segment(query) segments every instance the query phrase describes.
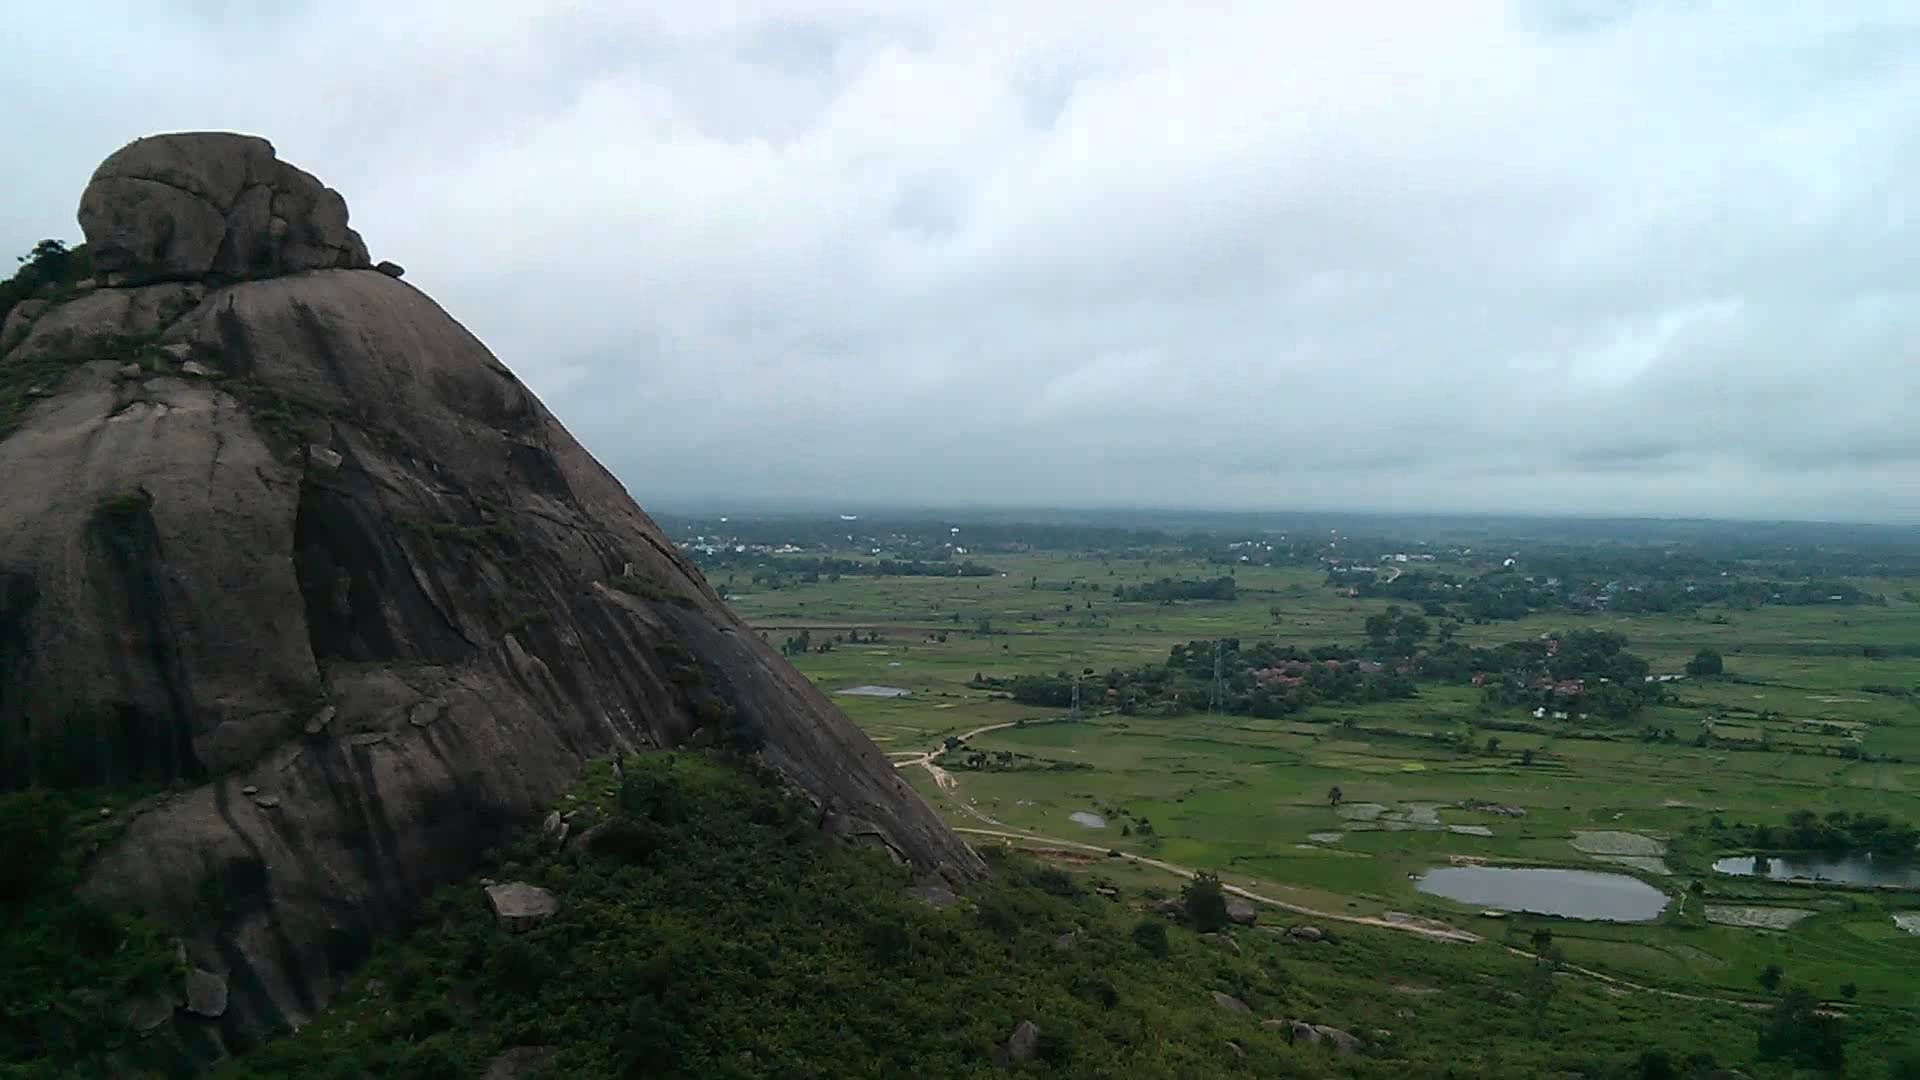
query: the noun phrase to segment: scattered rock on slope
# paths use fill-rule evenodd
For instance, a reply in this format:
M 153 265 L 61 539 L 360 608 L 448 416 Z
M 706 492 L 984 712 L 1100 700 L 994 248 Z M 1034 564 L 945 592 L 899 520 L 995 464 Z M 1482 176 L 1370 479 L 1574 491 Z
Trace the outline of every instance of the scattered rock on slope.
M 525 932 L 559 911 L 559 901 L 549 890 L 521 882 L 509 882 L 485 886 L 485 890 L 491 909 L 502 928 L 515 933 Z
M 225 979 L 215 973 L 191 967 L 183 978 L 183 990 L 186 1008 L 191 1012 L 204 1017 L 215 1018 L 222 1016 L 227 1009 L 228 989 Z
M 1221 991 L 1212 991 L 1211 996 L 1216 1005 L 1225 1010 L 1238 1013 L 1250 1013 L 1251 1009 L 1242 1001 L 1236 997 Z
M 433 886 L 465 876 L 512 824 L 536 819 L 593 755 L 676 746 L 695 736 L 750 752 L 838 820 L 921 872 L 964 882 L 983 869 L 854 726 L 729 611 L 629 495 L 485 347 L 420 291 L 374 269 L 340 196 L 251 136 L 202 133 L 145 138 L 110 156 L 87 186 L 79 209 L 99 286 L 9 320 L 0 365 L 31 359 L 56 368 L 0 436 L 0 679 L 0 787 L 170 784 L 181 791 L 146 807 L 90 865 L 84 891 L 93 901 L 154 916 L 230 967 L 220 1044 L 241 1047 L 324 1006 L 378 934 L 396 929 Z M 210 873 L 222 884 L 227 910 L 215 920 L 195 903 Z M 177 360 L 198 364 L 206 378 L 163 374 Z
M 557 1054 L 557 1048 L 549 1046 L 520 1046 L 503 1051 L 489 1062 L 481 1080 L 525 1080 L 536 1075 L 542 1066 Z
M 1006 1045 L 1009 1058 L 1015 1063 L 1022 1063 L 1032 1060 L 1038 1052 L 1040 1032 L 1037 1026 L 1029 1020 L 1021 1020 L 1008 1038 Z

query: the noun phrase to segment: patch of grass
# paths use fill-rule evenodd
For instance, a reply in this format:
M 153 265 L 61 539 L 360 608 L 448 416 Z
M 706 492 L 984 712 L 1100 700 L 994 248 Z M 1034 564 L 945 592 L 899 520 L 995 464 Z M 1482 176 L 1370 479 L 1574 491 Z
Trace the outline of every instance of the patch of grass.
M 297 396 L 288 394 L 253 381 L 245 381 L 232 387 L 245 406 L 250 419 L 270 444 L 281 450 L 298 447 L 307 442 L 307 428 L 332 414 L 331 410 L 324 406 Z
M 38 400 L 57 393 L 68 374 L 85 362 L 85 358 L 61 357 L 42 357 L 31 359 L 17 359 L 0 365 L 0 439 L 10 435 L 24 420 L 27 413 Z
M 153 501 L 151 495 L 142 490 L 108 497 L 97 504 L 94 512 L 96 519 L 105 522 L 124 522 L 133 520 L 150 511 Z
M 403 527 L 428 540 L 471 548 L 487 548 L 511 558 L 518 558 L 524 550 L 519 536 L 511 527 L 499 522 L 468 524 L 456 522 L 429 522 L 407 521 Z
M 691 607 L 695 604 L 691 597 L 671 589 L 663 583 L 649 576 L 634 574 L 623 574 L 611 578 L 608 583 L 611 587 L 646 600 L 668 603 L 683 607 Z

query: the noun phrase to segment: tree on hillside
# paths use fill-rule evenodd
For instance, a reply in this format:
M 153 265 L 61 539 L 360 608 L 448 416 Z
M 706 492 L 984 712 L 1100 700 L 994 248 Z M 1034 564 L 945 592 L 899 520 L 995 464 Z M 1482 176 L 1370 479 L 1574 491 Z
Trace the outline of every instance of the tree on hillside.
M 1542 928 L 1535 931 L 1532 937 L 1534 961 L 1525 979 L 1526 995 L 1532 1006 L 1532 1025 L 1535 1038 L 1544 1033 L 1547 1012 L 1557 989 L 1558 980 L 1556 974 L 1564 962 L 1564 955 L 1553 942 L 1551 931 Z
M 33 297 L 44 289 L 60 289 L 92 275 L 91 261 L 85 243 L 71 249 L 58 239 L 45 239 L 36 244 L 28 254 L 16 258 L 21 267 L 14 275 L 0 282 L 0 323 L 17 303 Z
M 1757 982 L 1765 989 L 1771 992 L 1778 988 L 1783 978 L 1783 969 L 1777 964 L 1768 964 L 1757 978 Z
M 1328 794 L 1328 801 L 1330 806 L 1338 807 L 1343 799 L 1343 793 L 1341 788 L 1337 785 L 1330 787 Z
M 1724 658 L 1715 650 L 1703 648 L 1688 662 L 1685 669 L 1688 674 L 1694 676 L 1717 676 L 1724 673 Z
M 1762 1059 L 1779 1060 L 1838 1073 L 1844 1065 L 1844 1032 L 1838 1018 L 1820 1013 L 1817 999 L 1806 988 L 1794 987 L 1789 990 L 1774 1008 L 1758 1039 L 1758 1048 Z
M 1198 873 L 1183 886 L 1182 899 L 1185 916 L 1201 932 L 1219 931 L 1229 925 L 1225 895 L 1217 875 L 1203 871 Z

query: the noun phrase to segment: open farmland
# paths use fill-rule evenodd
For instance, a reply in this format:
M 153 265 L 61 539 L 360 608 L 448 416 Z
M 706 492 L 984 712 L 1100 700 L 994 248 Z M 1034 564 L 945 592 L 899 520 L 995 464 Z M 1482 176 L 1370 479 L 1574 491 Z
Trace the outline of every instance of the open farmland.
M 1793 809 L 1920 820 L 1920 605 L 1900 579 L 1863 583 L 1885 602 L 1852 606 L 1705 606 L 1681 614 L 1554 610 L 1457 626 L 1454 640 L 1483 648 L 1592 629 L 1621 633 L 1656 675 L 1679 675 L 1702 648 L 1725 657 L 1722 675 L 1673 680 L 1661 699 L 1619 722 L 1540 719 L 1525 708 L 1492 705 L 1479 687 L 1422 681 L 1402 700 L 1327 702 L 1278 718 L 1209 711 L 1205 696 L 1178 710 L 1122 712 L 1105 690 L 1105 672 L 1164 662 L 1175 645 L 1226 638 L 1297 646 L 1364 645 L 1363 624 L 1395 601 L 1349 594 L 1318 567 L 1222 565 L 1178 552 L 1031 551 L 973 556 L 994 570 L 982 577 L 842 577 L 766 588 L 735 575 L 730 603 L 776 645 L 805 631 L 811 647 L 793 659 L 825 691 L 876 683 L 912 691 L 907 697 L 834 699 L 886 750 L 909 764 L 931 749 L 934 767 L 905 770 L 924 796 L 976 840 L 1046 849 L 1055 840 L 1219 875 L 1228 884 L 1337 916 L 1426 920 L 1524 951 L 1545 928 L 1569 967 L 1645 990 L 1757 1003 L 1768 997 L 1758 980 L 1768 966 L 1871 1024 L 1913 1015 L 1920 939 L 1895 922 L 1920 910 L 1915 892 L 1771 881 L 1713 872 L 1727 839 L 1715 826 L 1779 822 Z M 1667 905 L 1652 922 L 1616 923 L 1484 910 L 1419 892 L 1415 879 L 1437 866 L 1544 866 L 1632 875 L 1665 893 Z M 1005 680 L 1059 672 L 1083 674 L 1081 713 L 1011 701 Z M 1124 593 L 1160 580 L 1199 581 L 1230 572 L 1236 587 L 1232 600 L 1131 601 Z M 1146 881 L 1175 879 L 1150 865 L 1104 857 Z M 1105 827 L 1090 828 L 1073 814 L 1098 814 Z

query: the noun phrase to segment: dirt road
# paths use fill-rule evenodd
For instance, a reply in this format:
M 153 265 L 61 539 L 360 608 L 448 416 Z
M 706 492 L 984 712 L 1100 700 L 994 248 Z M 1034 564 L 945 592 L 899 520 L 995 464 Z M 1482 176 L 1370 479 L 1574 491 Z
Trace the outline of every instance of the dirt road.
M 1111 850 L 1097 845 L 1013 830 L 961 798 L 956 779 L 933 760 L 947 749 L 947 736 L 924 751 L 890 751 L 896 768 L 926 768 L 938 788 L 963 813 L 995 829 L 957 827 L 958 832 L 1018 840 L 1049 847 L 1084 851 L 1105 855 Z M 1319 920 L 1383 928 L 1439 941 L 1478 942 L 1482 938 L 1469 932 L 1431 922 L 1399 921 L 1384 918 L 1328 912 L 1284 901 L 1237 886 L 1223 883 L 1223 890 L 1249 900 Z M 1195 877 L 1194 870 L 1156 859 L 1122 852 L 1119 857 L 1185 878 Z M 1020 725 L 1017 721 L 985 725 L 950 737 L 962 745 L 979 735 Z M 1029 724 L 1057 722 L 1071 718 L 1055 718 L 1025 722 Z
M 1323 921 L 1362 925 L 1407 933 L 1434 940 L 1470 943 L 1482 940 L 1479 936 L 1459 929 L 1429 922 L 1399 921 L 1381 917 L 1351 915 L 1325 911 L 1281 900 L 1238 886 L 1222 882 L 1223 891 L 1262 904 Z M 1108 853 L 1113 850 L 1080 842 L 1014 831 L 956 827 L 957 832 L 1027 841 L 1045 846 Z M 1158 859 L 1121 852 L 1118 857 L 1186 878 L 1193 878 L 1196 871 Z
M 940 790 L 961 812 L 994 828 L 954 827 L 958 833 L 1024 842 L 1037 847 L 1082 851 L 1111 857 L 1118 850 L 1083 842 L 1016 830 L 986 815 L 960 796 L 956 779 L 932 760 L 946 749 L 946 739 L 925 751 L 892 751 L 896 768 L 925 767 Z M 1222 890 L 1251 901 L 1316 920 L 1384 929 L 1436 941 L 1474 944 L 1485 940 L 1479 935 L 1432 920 L 1355 915 L 1321 910 L 1271 897 L 1243 887 L 1222 882 Z M 1771 1007 L 1768 1002 L 1693 994 L 1644 985 L 1580 966 L 1563 964 L 1560 970 L 1626 991 L 1647 993 L 1684 1001 L 1727 1005 L 1747 1010 L 1763 1010 Z M 1187 879 L 1195 877 L 1195 870 L 1158 859 L 1118 851 L 1118 857 Z M 983 733 L 1019 726 L 1018 722 L 1004 722 L 975 728 L 954 737 L 962 744 Z M 1832 1015 L 1844 1015 L 1841 1003 L 1822 1002 L 1822 1011 Z M 1536 960 L 1536 954 L 1513 946 L 1502 946 L 1509 954 Z M 1026 723 L 1047 723 L 1070 719 L 1063 717 Z

